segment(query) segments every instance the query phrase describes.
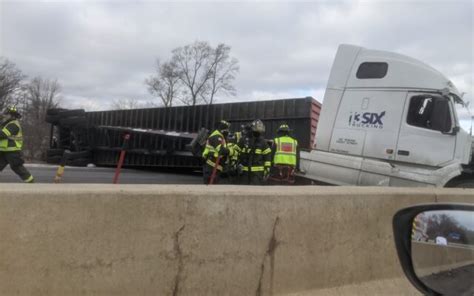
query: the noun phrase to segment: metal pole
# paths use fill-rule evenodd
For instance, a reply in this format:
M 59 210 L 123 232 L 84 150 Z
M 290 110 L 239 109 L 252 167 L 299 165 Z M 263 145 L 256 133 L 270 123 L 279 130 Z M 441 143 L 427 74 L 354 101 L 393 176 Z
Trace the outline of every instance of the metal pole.
M 119 159 L 115 173 L 113 180 L 113 184 L 118 184 L 118 180 L 120 175 L 121 170 L 124 160 L 128 143 L 130 139 L 130 134 L 125 134 L 124 139 Z
M 214 181 L 217 173 L 218 167 L 220 163 L 222 157 L 220 156 L 219 156 L 216 161 L 215 166 L 213 169 L 212 173 L 210 177 L 209 184 L 207 185 L 211 185 L 214 184 Z

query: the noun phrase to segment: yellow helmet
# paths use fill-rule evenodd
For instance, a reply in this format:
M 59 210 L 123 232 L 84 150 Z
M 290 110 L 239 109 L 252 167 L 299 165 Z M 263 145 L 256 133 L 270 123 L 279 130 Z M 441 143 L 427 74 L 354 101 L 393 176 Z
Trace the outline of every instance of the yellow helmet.
M 217 127 L 220 131 L 227 130 L 229 130 L 230 126 L 230 123 L 224 120 L 222 120 L 218 122 Z
M 279 126 L 278 131 L 279 132 L 289 132 L 290 130 L 289 126 L 287 124 L 283 124 Z
M 4 114 L 12 115 L 16 117 L 20 117 L 21 116 L 16 107 L 17 106 L 11 106 L 7 107 L 4 111 Z

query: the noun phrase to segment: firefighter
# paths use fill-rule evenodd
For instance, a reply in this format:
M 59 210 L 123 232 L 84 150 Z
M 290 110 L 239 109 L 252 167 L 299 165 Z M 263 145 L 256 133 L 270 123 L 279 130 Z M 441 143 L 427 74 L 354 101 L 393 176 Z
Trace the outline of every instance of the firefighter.
M 269 173 L 271 162 L 271 149 L 263 136 L 265 132 L 265 126 L 261 120 L 254 120 L 250 126 L 250 132 L 243 136 L 238 145 L 237 148 L 239 155 L 239 165 L 241 168 L 242 173 L 240 177 L 240 183 L 248 185 L 263 185 Z
M 21 116 L 16 107 L 9 107 L 4 110 L 5 120 L 0 123 L 0 173 L 9 164 L 11 169 L 26 183 L 34 183 L 34 178 L 23 165 L 24 163 L 21 152 L 23 145 L 22 129 L 19 120 Z
M 212 184 L 217 184 L 225 162 L 231 151 L 227 146 L 227 138 L 229 131 L 230 125 L 226 120 L 222 120 L 218 123 L 216 128 L 207 139 L 205 148 L 202 155 L 205 161 L 203 168 L 203 174 L 204 184 L 211 184 L 211 177 L 215 170 L 214 179 L 212 180 Z
M 290 127 L 286 124 L 281 124 L 277 131 L 277 137 L 274 139 L 272 147 L 272 166 L 271 173 L 269 178 L 272 183 L 281 184 L 287 183 L 292 185 L 295 181 L 295 171 L 299 169 L 299 149 L 297 140 L 290 136 Z
M 229 134 L 227 144 L 227 148 L 232 151 L 232 155 L 227 157 L 224 169 L 226 171 L 229 183 L 234 184 L 238 183 L 238 178 L 240 173 L 238 165 L 239 155 L 237 146 L 241 138 L 241 132 L 237 132 Z

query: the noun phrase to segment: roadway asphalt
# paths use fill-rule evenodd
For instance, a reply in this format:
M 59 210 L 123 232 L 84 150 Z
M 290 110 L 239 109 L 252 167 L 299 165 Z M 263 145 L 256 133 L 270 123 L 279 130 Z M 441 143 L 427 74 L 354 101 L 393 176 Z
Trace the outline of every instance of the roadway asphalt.
M 435 274 L 421 278 L 422 282 L 436 291 L 442 294 L 447 295 L 463 295 L 470 296 L 474 295 L 474 264 L 466 266 Z
M 182 173 L 170 171 L 146 171 L 131 169 L 122 169 L 119 180 L 120 184 L 202 184 L 202 176 L 198 173 Z M 89 167 L 66 167 L 65 172 L 63 176 L 62 183 L 101 183 L 108 184 L 112 183 L 115 171 L 115 168 Z M 35 178 L 35 183 L 53 183 L 54 178 L 58 166 L 53 165 L 35 164 L 26 164 L 25 166 Z M 17 183 L 22 182 L 20 178 L 14 174 L 8 166 L 0 174 L 0 183 Z

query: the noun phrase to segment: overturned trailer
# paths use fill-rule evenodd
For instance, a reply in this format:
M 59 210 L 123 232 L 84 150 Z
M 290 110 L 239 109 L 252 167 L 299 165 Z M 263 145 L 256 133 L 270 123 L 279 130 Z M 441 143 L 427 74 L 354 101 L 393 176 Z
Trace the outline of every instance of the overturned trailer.
M 211 130 L 222 118 L 230 122 L 232 131 L 239 131 L 241 126 L 259 118 L 266 124 L 265 138 L 269 139 L 273 138 L 279 125 L 283 123 L 289 124 L 294 130 L 293 135 L 299 142 L 301 147 L 311 149 L 313 145 L 321 107 L 321 103 L 311 97 L 289 99 L 189 106 L 87 112 L 72 110 L 55 109 L 48 113 L 47 121 L 51 123 L 51 146 L 47 153 L 49 163 L 59 163 L 64 151 L 70 151 L 67 165 L 84 165 L 89 162 L 99 166 L 116 166 L 120 151 L 126 149 L 127 155 L 123 166 L 141 168 L 180 168 L 193 169 L 200 168 L 202 164 L 201 158 L 190 150 L 190 144 L 202 128 Z M 124 134 L 130 134 L 129 143 L 124 143 Z

